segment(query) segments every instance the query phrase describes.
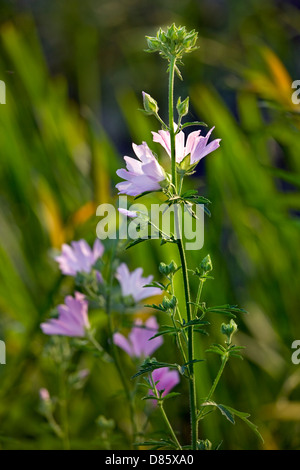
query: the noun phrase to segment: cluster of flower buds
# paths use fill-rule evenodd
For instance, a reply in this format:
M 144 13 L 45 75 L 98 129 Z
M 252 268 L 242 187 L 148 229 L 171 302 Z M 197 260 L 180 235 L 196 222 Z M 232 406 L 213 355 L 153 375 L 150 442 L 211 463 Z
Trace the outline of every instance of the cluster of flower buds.
M 148 47 L 147 52 L 159 52 L 162 57 L 169 60 L 173 58 L 180 60 L 185 53 L 189 53 L 198 48 L 195 45 L 197 40 L 198 34 L 195 30 L 188 32 L 185 27 L 178 26 L 177 28 L 175 24 L 172 24 L 172 26 L 168 27 L 166 32 L 160 28 L 155 37 L 146 36 Z

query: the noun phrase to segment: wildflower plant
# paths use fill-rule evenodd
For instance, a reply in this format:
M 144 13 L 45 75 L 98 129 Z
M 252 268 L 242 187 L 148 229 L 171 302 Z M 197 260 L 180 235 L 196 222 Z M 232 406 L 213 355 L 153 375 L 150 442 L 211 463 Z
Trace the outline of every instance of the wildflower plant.
M 178 207 L 183 207 L 192 217 L 196 217 L 195 206 L 202 205 L 205 212 L 209 213 L 207 206 L 210 202 L 195 189 L 184 190 L 184 180 L 195 172 L 196 167 L 200 160 L 220 147 L 220 138 L 209 142 L 214 126 L 203 136 L 200 130 L 193 131 L 186 137 L 183 130 L 189 127 L 206 127 L 204 122 L 183 122 L 189 111 L 189 97 L 183 100 L 179 97 L 176 104 L 177 118 L 175 123 L 174 89 L 175 75 L 182 79 L 180 69 L 184 55 L 196 50 L 197 32 L 173 25 L 165 31 L 160 29 L 155 37 L 147 37 L 148 53 L 158 52 L 167 62 L 168 79 L 168 121 L 164 121 L 160 115 L 158 103 L 146 92 L 142 93 L 144 113 L 155 116 L 161 128 L 157 132 L 153 131 L 153 141 L 160 144 L 170 158 L 171 173 L 161 164 L 146 142 L 139 145 L 133 144 L 133 150 L 137 158 L 124 156 L 126 167 L 116 172 L 123 181 L 117 184 L 118 193 L 139 198 L 150 192 L 159 192 L 164 196 L 166 205 L 174 208 L 175 233 L 167 235 L 157 228 L 163 246 L 170 242 L 179 253 L 180 267 L 173 261 L 158 264 L 162 280 L 156 282 L 152 275 L 144 277 L 142 267 L 130 271 L 125 263 L 119 261 L 123 241 L 113 243 L 108 250 L 96 239 L 92 249 L 84 240 L 63 246 L 61 255 L 56 258 L 63 274 L 74 278 L 76 286 L 75 297 L 67 296 L 64 304 L 58 307 L 56 317 L 42 323 L 41 328 L 45 334 L 71 336 L 78 347 L 98 354 L 100 360 L 114 363 L 119 376 L 128 405 L 131 426 L 130 435 L 131 447 L 148 446 L 156 449 L 163 448 L 200 450 L 212 448 L 213 444 L 204 436 L 199 436 L 199 424 L 212 411 L 217 410 L 234 425 L 236 417 L 241 419 L 260 437 L 257 427 L 248 419 L 249 414 L 214 401 L 214 394 L 228 361 L 234 358 L 241 358 L 242 347 L 233 343 L 234 336 L 237 331 L 236 316 L 246 311 L 234 305 L 209 306 L 201 299 L 204 284 L 212 280 L 211 273 L 213 265 L 209 254 L 205 256 L 199 266 L 188 267 Z M 221 330 L 224 340 L 223 344 L 212 344 L 207 351 L 220 357 L 220 368 L 206 396 L 200 400 L 196 393 L 196 385 L 201 379 L 201 367 L 195 368 L 195 364 L 203 362 L 204 358 L 195 356 L 195 339 L 206 335 L 215 313 L 230 317 L 229 323 L 222 323 Z M 179 430 L 173 430 L 172 419 L 167 416 L 164 405 L 166 400 L 177 398 L 184 381 L 187 386 L 191 436 L 190 442 L 181 442 L 182 436 Z M 94 307 L 104 310 L 107 315 L 107 340 L 103 345 L 96 340 L 97 334 L 93 329 L 93 321 L 87 310 Z M 167 431 L 157 439 L 146 439 L 149 414 L 159 409 Z M 160 349 L 167 335 L 173 337 L 179 352 L 180 363 L 161 360 Z M 119 208 L 120 213 L 130 219 L 142 216 L 143 224 L 150 227 L 152 223 L 149 217 L 136 211 Z M 124 354 L 130 357 L 136 369 L 131 379 L 126 373 L 119 355 Z M 183 285 L 184 299 L 177 298 L 174 278 L 180 278 Z M 197 277 L 198 287 L 195 299 L 191 298 L 190 275 Z M 51 422 L 49 394 L 43 393 L 43 403 L 48 406 L 46 415 Z M 136 316 L 141 310 L 145 314 L 145 306 L 152 315 L 142 319 Z M 141 404 L 144 404 L 145 423 L 142 427 L 140 418 Z M 129 248 L 150 238 L 144 237 L 127 244 Z M 159 325 L 155 313 L 166 319 L 165 324 Z M 140 401 L 140 390 L 146 390 L 144 395 Z M 107 419 L 102 416 L 101 423 Z M 146 406 L 149 400 L 152 406 Z M 131 320 L 124 323 L 124 318 Z

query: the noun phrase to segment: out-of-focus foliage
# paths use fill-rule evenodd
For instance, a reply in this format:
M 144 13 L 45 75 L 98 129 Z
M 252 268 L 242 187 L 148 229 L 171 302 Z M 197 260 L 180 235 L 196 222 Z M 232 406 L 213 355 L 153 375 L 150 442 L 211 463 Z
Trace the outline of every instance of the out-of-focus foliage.
M 237 303 L 250 312 L 239 320 L 238 344 L 246 346 L 244 361 L 232 361 L 216 394 L 220 401 L 251 412 L 251 419 L 259 425 L 267 449 L 300 449 L 300 369 L 291 362 L 291 343 L 299 338 L 300 272 L 299 232 L 300 188 L 300 107 L 292 103 L 292 81 L 300 78 L 300 64 L 298 60 L 300 13 L 296 2 L 248 0 L 244 2 L 229 1 L 163 0 L 158 4 L 135 0 L 29 1 L 2 2 L 0 9 L 0 79 L 6 82 L 6 105 L 0 105 L 0 183 L 0 338 L 6 340 L 7 365 L 0 365 L 0 446 L 4 448 L 57 448 L 61 445 L 48 428 L 38 410 L 38 389 L 46 386 L 53 395 L 58 394 L 55 364 L 43 351 L 48 342 L 38 325 L 72 288 L 72 283 L 61 278 L 52 255 L 64 242 L 84 237 L 93 242 L 97 220 L 95 212 L 98 203 L 116 201 L 116 169 L 123 165 L 120 156 L 131 153 L 130 141 L 151 143 L 151 130 L 157 130 L 157 122 L 137 111 L 142 107 L 141 90 L 148 92 L 158 101 L 162 114 L 167 115 L 165 63 L 158 57 L 144 53 L 146 35 L 154 35 L 158 27 L 175 22 L 199 31 L 199 49 L 185 59 L 184 83 L 176 82 L 176 96 L 191 96 L 192 111 L 190 116 L 216 126 L 214 137 L 222 137 L 221 148 L 199 165 L 199 172 L 190 183 L 212 201 L 212 218 L 206 220 L 204 249 L 187 255 L 193 267 L 209 252 L 213 260 L 215 280 L 205 285 L 204 297 L 208 304 Z M 75 358 L 79 367 L 92 368 L 84 388 L 73 392 L 68 401 L 72 448 L 100 448 L 105 441 L 95 420 L 100 414 L 115 421 L 117 429 L 112 447 L 125 449 L 128 444 L 118 431 L 127 427 L 125 406 L 122 396 L 114 397 L 120 387 L 114 369 L 82 354 Z M 242 424 L 232 425 L 213 414 L 202 423 L 201 433 L 217 445 L 223 439 L 222 448 L 259 448 L 260 444 Z M 142 264 L 147 274 L 153 273 L 159 280 L 158 263 L 175 256 L 172 247 L 162 251 L 157 242 L 146 242 L 131 249 L 124 256 L 133 269 Z M 205 362 L 197 365 L 203 376 L 197 391 L 205 397 L 218 366 L 217 358 L 208 355 Z M 169 407 L 177 429 L 186 437 L 189 433 L 186 403 L 181 402 Z M 200 339 L 196 349 L 201 359 L 210 343 L 219 339 L 219 327 L 214 328 L 209 339 Z M 95 312 L 94 319 L 105 337 L 106 320 L 100 312 Z M 134 371 L 124 354 L 129 375 Z

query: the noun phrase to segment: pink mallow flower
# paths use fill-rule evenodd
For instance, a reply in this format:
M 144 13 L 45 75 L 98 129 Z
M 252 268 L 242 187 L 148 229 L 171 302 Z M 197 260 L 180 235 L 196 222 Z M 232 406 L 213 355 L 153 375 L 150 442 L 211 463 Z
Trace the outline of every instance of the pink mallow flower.
M 159 183 L 165 179 L 165 175 L 164 171 L 149 148 L 146 142 L 144 142 L 140 145 L 133 144 L 133 149 L 139 160 L 127 156 L 123 157 L 126 163 L 127 170 L 121 169 L 117 170 L 117 175 L 127 181 L 119 182 L 116 186 L 119 191 L 119 194 L 126 194 L 132 196 L 136 196 L 146 191 L 151 191 L 160 190 L 161 188 Z
M 134 325 L 131 331 L 128 336 L 128 339 L 118 332 L 113 335 L 113 340 L 115 344 L 121 348 L 128 354 L 132 357 L 140 358 L 149 356 L 158 348 L 162 345 L 163 341 L 161 336 L 149 340 L 158 332 L 159 326 L 155 317 L 152 316 L 147 319 L 145 323 L 144 323 L 139 319 L 136 320 Z
M 200 136 L 200 130 L 189 133 L 185 147 L 185 135 L 183 131 L 180 131 L 175 138 L 175 142 L 176 162 L 179 163 L 190 153 L 190 163 L 193 164 L 199 161 L 208 154 L 217 149 L 220 145 L 221 139 L 216 139 L 208 144 L 209 137 L 214 129 L 214 127 L 212 127 L 205 136 Z M 161 130 L 157 132 L 152 132 L 153 136 L 153 141 L 161 144 L 169 155 L 171 157 L 171 152 L 170 135 L 168 131 Z M 177 127 L 174 123 L 175 131 Z
M 71 296 L 67 296 L 65 299 L 65 304 L 57 306 L 59 317 L 56 319 L 51 319 L 46 322 L 41 324 L 41 328 L 45 335 L 60 335 L 72 337 L 84 337 L 87 329 L 90 327 L 88 317 L 88 302 L 83 294 L 75 291 L 75 298 Z
M 104 247 L 100 240 L 96 239 L 92 249 L 85 240 L 82 239 L 78 241 L 72 241 L 70 246 L 66 244 L 63 244 L 61 254 L 54 259 L 59 263 L 60 269 L 64 275 L 76 276 L 77 273 L 83 272 L 88 273 L 92 271 L 92 267 L 97 260 L 99 258 L 103 255 Z
M 143 272 L 143 268 L 137 268 L 131 273 L 125 263 L 121 263 L 117 269 L 115 276 L 120 283 L 123 297 L 131 295 L 136 303 L 146 298 L 154 296 L 161 294 L 161 289 L 154 287 L 143 287 L 147 284 L 151 283 L 154 277 L 151 275 L 147 277 L 142 277 Z
M 155 369 L 152 373 L 152 377 L 154 382 L 158 382 L 156 385 L 157 390 L 160 391 L 164 390 L 162 394 L 162 397 L 166 395 L 180 382 L 180 378 L 179 373 L 175 370 L 171 370 L 167 367 L 162 367 L 164 368 Z M 154 395 L 152 391 L 148 392 L 152 395 Z

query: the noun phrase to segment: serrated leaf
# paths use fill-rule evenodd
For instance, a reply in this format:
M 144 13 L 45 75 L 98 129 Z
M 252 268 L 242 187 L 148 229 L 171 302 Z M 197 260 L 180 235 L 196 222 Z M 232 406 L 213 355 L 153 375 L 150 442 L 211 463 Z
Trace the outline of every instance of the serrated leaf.
M 232 424 L 235 424 L 235 421 L 233 415 L 225 406 L 212 401 L 208 401 L 210 402 L 205 402 L 200 405 L 203 406 L 215 406 Z
M 264 442 L 263 438 L 259 432 L 257 426 L 248 419 L 250 415 L 249 413 L 239 411 L 227 405 L 219 404 L 214 403 L 216 402 L 207 402 L 207 405 L 212 404 L 215 406 L 224 414 L 223 411 L 225 410 L 230 413 L 231 416 L 235 415 L 245 422 L 263 443 Z M 225 416 L 230 420 L 226 415 Z M 219 408 L 221 407 L 222 409 Z
M 152 372 L 152 371 L 160 368 L 167 367 L 171 369 L 174 369 L 179 370 L 180 366 L 179 365 L 175 363 L 172 364 L 164 362 L 159 362 L 154 358 L 150 359 L 146 359 L 142 365 L 139 371 L 131 377 L 133 379 L 144 374 Z
M 191 320 L 188 322 L 183 324 L 182 327 L 186 328 L 187 327 L 195 325 L 210 325 L 210 322 L 206 321 L 205 321 L 197 318 L 192 320 Z
M 143 286 L 144 287 L 153 287 L 160 288 L 162 290 L 167 290 L 170 284 L 170 283 L 166 285 L 165 285 L 162 283 L 158 281 L 152 281 L 152 282 Z
M 153 304 L 145 304 L 144 307 L 151 308 L 161 311 L 165 312 L 166 310 L 160 303 L 159 305 Z
M 171 335 L 175 335 L 178 330 L 173 327 L 171 327 L 165 330 L 160 331 L 150 338 L 149 340 L 153 339 L 157 337 L 170 334 Z

